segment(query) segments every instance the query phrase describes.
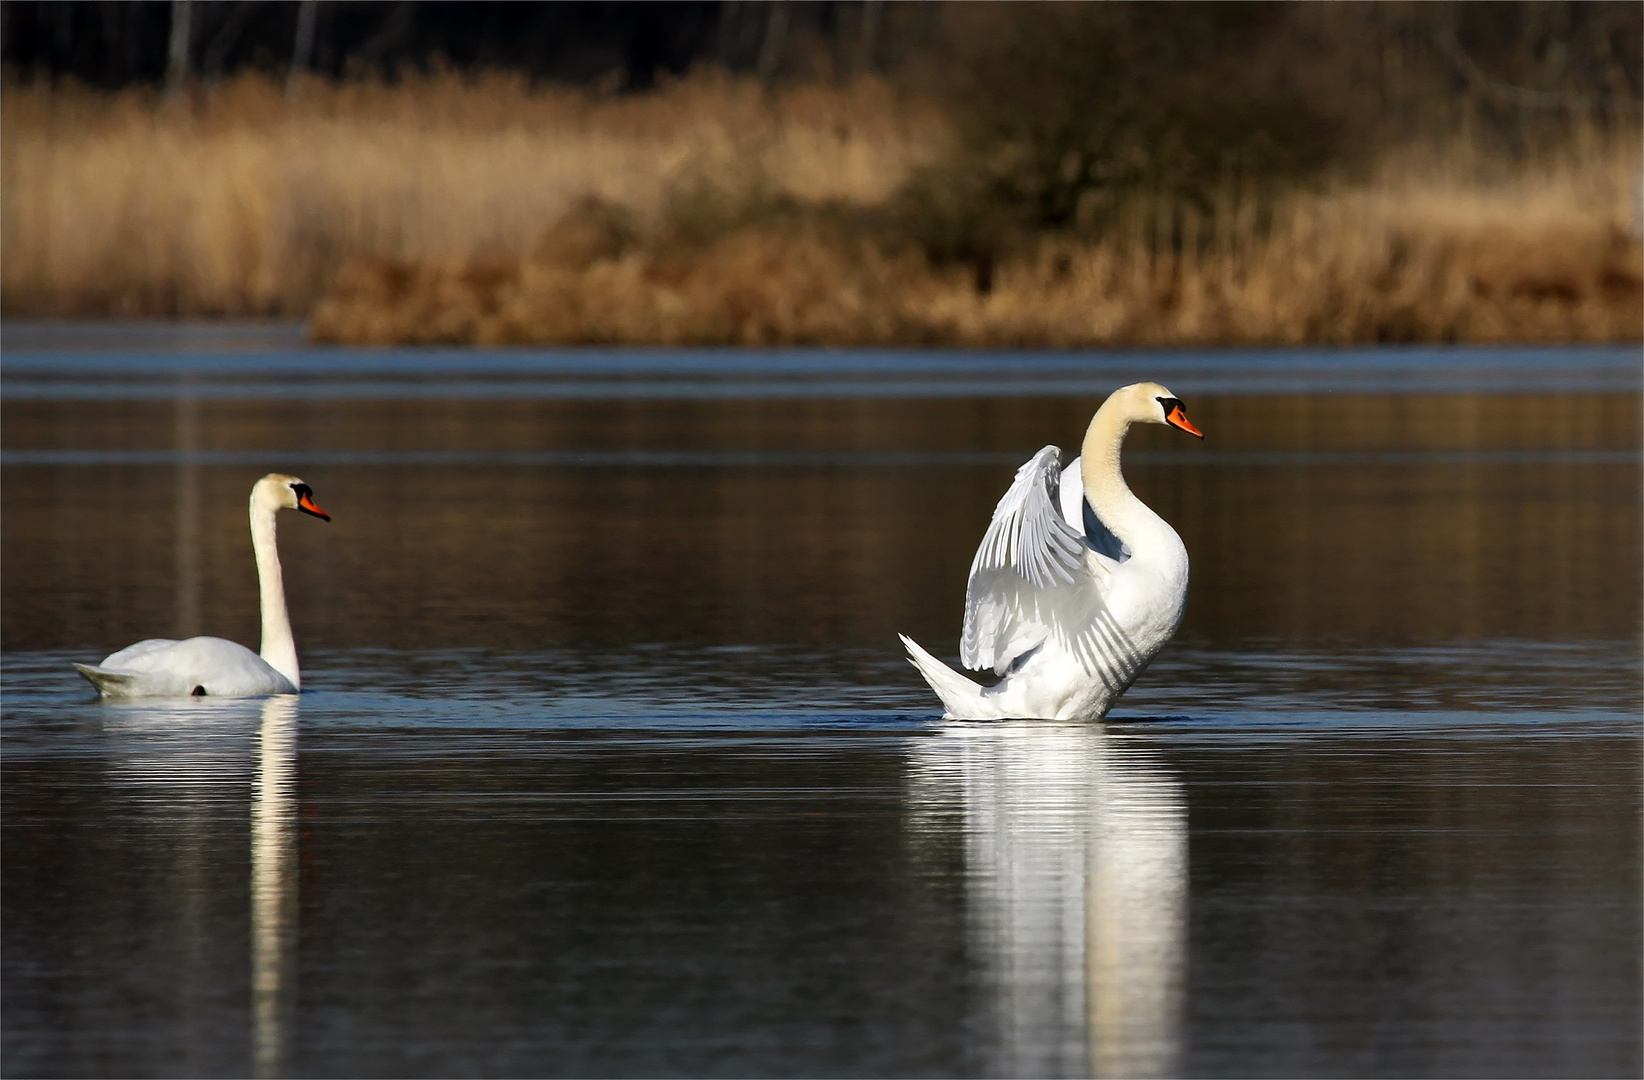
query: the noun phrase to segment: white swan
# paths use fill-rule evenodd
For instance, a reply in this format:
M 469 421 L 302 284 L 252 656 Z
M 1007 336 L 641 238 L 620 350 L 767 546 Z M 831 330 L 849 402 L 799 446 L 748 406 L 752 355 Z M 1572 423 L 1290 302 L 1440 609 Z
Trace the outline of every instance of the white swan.
M 986 689 L 942 663 L 905 635 L 900 635 L 913 663 L 943 702 L 949 719 L 1099 720 L 1176 630 L 1185 607 L 1189 558 L 1177 533 L 1128 489 L 1119 468 L 1120 447 L 1132 422 L 1167 424 L 1202 438 L 1177 397 L 1157 383 L 1138 383 L 1116 390 L 1095 413 L 1084 439 L 1082 457 L 1061 469 L 1059 448 L 1047 445 L 1025 464 L 998 505 L 970 569 L 960 659 L 970 669 L 990 668 L 1003 679 Z
M 215 637 L 196 637 L 186 640 L 148 639 L 113 653 L 96 666 L 77 664 L 73 666 L 107 698 L 207 696 L 220 697 L 248 697 L 299 692 L 301 683 L 296 651 L 289 621 L 276 545 L 276 511 L 293 508 L 327 521 L 331 519 L 313 500 L 311 489 L 300 478 L 272 473 L 254 484 L 250 499 L 250 525 L 261 594 L 262 642 L 260 657 L 239 644 Z

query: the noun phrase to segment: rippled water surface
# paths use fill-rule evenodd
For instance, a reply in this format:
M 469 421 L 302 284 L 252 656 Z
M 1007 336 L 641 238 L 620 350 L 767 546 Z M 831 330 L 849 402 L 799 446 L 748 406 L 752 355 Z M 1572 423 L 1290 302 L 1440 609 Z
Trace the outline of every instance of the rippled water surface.
M 1637 350 L 1071 355 L 309 352 L 285 328 L 7 327 L 0 418 L 0 729 L 0 1070 L 6 1075 L 1638 1075 L 1641 1056 L 1640 404 Z M 1137 430 L 1127 449 L 1131 485 L 1181 532 L 1194 564 L 1184 628 L 1101 726 L 946 723 L 894 638 L 905 630 L 945 657 L 956 652 L 965 569 L 1013 468 L 1045 442 L 1074 446 L 1103 389 L 1148 375 L 1185 397 L 1205 444 Z M 305 674 L 300 698 L 101 705 L 69 666 L 147 636 L 213 633 L 256 644 L 256 588 L 244 516 L 250 483 L 271 468 L 301 473 L 335 521 L 282 517 L 280 545 Z

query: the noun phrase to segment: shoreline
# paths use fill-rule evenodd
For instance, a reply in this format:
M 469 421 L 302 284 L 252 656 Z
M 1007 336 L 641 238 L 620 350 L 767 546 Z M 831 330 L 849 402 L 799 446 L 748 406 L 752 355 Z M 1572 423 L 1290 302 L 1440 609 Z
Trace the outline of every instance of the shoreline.
M 952 156 L 954 125 L 934 103 L 880 80 L 775 89 L 708 73 L 630 98 L 527 88 L 500 78 L 322 86 L 295 103 L 257 77 L 234 78 L 187 109 L 148 95 L 12 84 L 1 98 L 0 316 L 15 317 L 303 317 L 312 340 L 344 344 L 725 345 L 1028 348 L 1332 345 L 1386 342 L 1644 342 L 1644 247 L 1640 241 L 1638 133 L 1630 128 L 1573 131 L 1565 141 L 1507 160 L 1461 132 L 1387 147 L 1370 165 L 1284 190 L 1225 184 L 1191 197 L 1122 192 L 1084 224 L 1056 231 L 986 218 L 990 204 L 963 202 L 966 166 Z

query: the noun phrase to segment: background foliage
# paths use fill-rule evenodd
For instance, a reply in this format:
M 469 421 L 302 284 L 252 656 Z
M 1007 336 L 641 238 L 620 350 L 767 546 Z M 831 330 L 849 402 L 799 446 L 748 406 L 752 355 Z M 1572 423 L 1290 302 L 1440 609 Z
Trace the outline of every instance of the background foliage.
M 7 314 L 311 315 L 314 334 L 343 340 L 770 341 L 1033 343 L 1343 340 L 1611 340 L 1639 336 L 1639 164 L 1644 6 L 1632 3 L 1235 3 L 965 4 L 822 0 L 791 3 L 565 4 L 274 2 L 0 3 L 2 307 Z

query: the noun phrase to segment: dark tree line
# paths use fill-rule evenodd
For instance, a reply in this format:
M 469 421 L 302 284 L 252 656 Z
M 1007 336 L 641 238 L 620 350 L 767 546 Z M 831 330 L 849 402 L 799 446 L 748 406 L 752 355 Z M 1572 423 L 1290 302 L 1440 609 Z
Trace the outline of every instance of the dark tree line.
M 1206 101 L 1226 96 L 1215 83 L 1294 83 L 1301 100 L 1348 95 L 1418 103 L 1467 96 L 1505 113 L 1599 110 L 1640 97 L 1644 6 L 1633 0 L 1483 0 L 1471 3 L 1348 2 L 1312 5 L 1257 0 L 1238 3 L 971 4 L 916 0 L 671 0 L 667 2 L 502 2 L 487 0 L 0 0 L 0 64 L 10 80 L 70 80 L 110 89 L 136 84 L 204 85 L 248 68 L 279 77 L 298 71 L 345 79 L 433 69 L 517 71 L 538 80 L 641 90 L 704 63 L 761 76 L 846 77 L 862 71 L 899 69 L 916 56 L 950 97 L 955 79 L 983 92 L 959 96 L 961 113 L 1020 114 L 1042 126 L 1060 103 L 1081 114 L 1121 96 L 1148 108 L 1183 85 L 1198 84 Z
M 212 80 L 248 68 L 281 76 L 293 67 L 332 77 L 395 73 L 441 65 L 460 70 L 505 69 L 538 79 L 643 89 L 661 73 L 679 74 L 702 62 L 767 76 L 819 60 L 838 74 L 880 66 L 931 35 L 935 5 L 857 0 L 812 0 L 790 3 L 683 0 L 664 2 L 553 2 L 326 0 L 5 0 L 0 5 L 0 60 L 11 79 L 69 78 L 104 88 L 181 79 Z

